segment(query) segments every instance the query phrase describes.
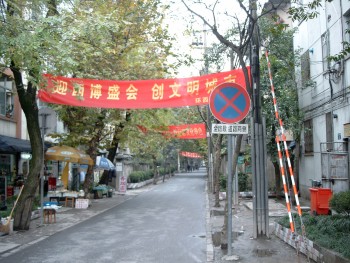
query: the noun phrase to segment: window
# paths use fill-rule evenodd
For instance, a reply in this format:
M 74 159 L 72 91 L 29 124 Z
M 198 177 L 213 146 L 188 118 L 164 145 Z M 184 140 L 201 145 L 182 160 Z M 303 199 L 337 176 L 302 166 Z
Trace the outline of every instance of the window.
M 321 36 L 322 52 L 323 70 L 323 72 L 325 72 L 329 69 L 330 65 L 328 58 L 330 54 L 329 41 L 329 33 L 327 32 Z
M 333 149 L 333 115 L 331 112 L 328 112 L 326 115 L 326 133 L 327 151 L 332 151 Z
M 309 153 L 313 153 L 313 123 L 311 118 L 310 120 L 304 121 L 304 140 L 305 154 Z
M 12 90 L 12 81 L 9 81 L 6 77 L 4 78 L 0 78 L 0 115 L 3 116 L 10 118 L 13 116 L 14 108 L 14 103 L 13 98 L 14 98 Z
M 350 10 L 348 10 L 344 16 L 344 21 L 345 21 L 344 25 L 345 29 L 344 33 L 345 33 L 344 41 L 349 42 L 350 44 Z
M 308 49 L 303 55 L 302 53 L 301 60 L 301 83 L 303 87 L 306 87 L 309 82 L 310 82 L 310 57 Z

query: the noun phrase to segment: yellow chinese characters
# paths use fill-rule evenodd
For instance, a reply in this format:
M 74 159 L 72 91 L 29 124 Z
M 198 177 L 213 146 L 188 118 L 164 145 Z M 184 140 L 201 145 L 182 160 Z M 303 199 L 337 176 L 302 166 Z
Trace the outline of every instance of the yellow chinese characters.
M 76 83 L 74 83 L 73 86 L 74 88 L 73 89 L 72 96 L 77 97 L 82 97 L 80 98 L 84 97 L 84 84 Z
M 55 84 L 54 86 L 53 93 L 57 93 L 61 95 L 66 95 L 67 93 L 67 91 L 68 83 L 64 81 L 58 80 Z
M 135 100 L 137 99 L 137 95 L 138 89 L 131 84 L 126 91 L 127 99 L 128 100 Z
M 173 85 L 169 85 L 169 86 L 172 90 L 173 91 L 172 95 L 169 96 L 169 98 L 178 97 L 182 96 L 178 93 L 178 92 L 181 86 L 181 84 L 175 82 Z
M 195 81 L 187 82 L 187 92 L 192 95 L 194 95 L 192 94 L 198 95 L 199 87 L 199 81 L 197 80 L 193 80 Z
M 216 87 L 218 81 L 215 77 L 214 79 L 210 80 L 207 79 L 205 84 L 206 88 L 207 94 L 210 94 L 215 87 Z
M 225 82 L 231 82 L 235 83 L 236 81 L 236 76 L 234 75 L 230 75 L 232 74 L 228 75 L 230 76 L 224 77 Z
M 159 100 L 163 99 L 164 93 L 164 84 L 159 85 L 155 84 L 152 89 L 152 99 L 155 100 Z
M 198 104 L 200 104 L 202 101 L 202 99 L 200 98 L 195 98 L 195 102 Z
M 95 84 L 91 84 L 90 98 L 99 99 L 102 95 L 102 86 L 99 84 L 93 85 Z
M 107 99 L 110 100 L 119 100 L 120 92 L 120 87 L 117 85 L 112 85 L 114 86 L 109 86 L 108 89 L 108 95 Z

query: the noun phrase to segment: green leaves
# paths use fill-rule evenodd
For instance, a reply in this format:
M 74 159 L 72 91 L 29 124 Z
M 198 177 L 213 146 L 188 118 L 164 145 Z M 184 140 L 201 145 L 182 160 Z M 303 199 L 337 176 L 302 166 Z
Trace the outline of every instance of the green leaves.
M 293 2 L 298 6 L 291 6 L 288 12 L 289 13 L 293 21 L 304 21 L 309 19 L 313 19 L 319 15 L 319 13 L 317 10 L 317 8 L 322 6 L 322 1 L 320 0 L 314 0 L 305 5 L 298 4 L 300 3 L 296 1 Z M 331 2 L 333 0 L 331 0 L 327 2 Z
M 294 70 L 293 33 L 294 31 L 278 24 L 273 24 L 269 19 L 262 19 L 259 24 L 260 25 L 261 33 L 263 39 L 269 39 L 267 47 L 266 47 L 269 51 L 269 60 L 271 67 L 272 79 L 274 86 L 274 92 L 277 100 L 277 104 L 280 118 L 283 120 L 284 128 L 293 131 L 294 138 L 297 139 L 300 132 L 300 126 L 301 114 L 298 107 L 298 98 L 295 80 Z M 274 110 L 273 101 L 271 93 L 271 87 L 266 59 L 265 56 L 260 60 L 261 70 L 261 84 L 263 111 L 266 117 L 268 134 L 270 142 L 268 145 L 268 150 L 273 157 L 277 155 L 275 139 L 277 129 L 279 129 L 279 124 L 275 117 Z

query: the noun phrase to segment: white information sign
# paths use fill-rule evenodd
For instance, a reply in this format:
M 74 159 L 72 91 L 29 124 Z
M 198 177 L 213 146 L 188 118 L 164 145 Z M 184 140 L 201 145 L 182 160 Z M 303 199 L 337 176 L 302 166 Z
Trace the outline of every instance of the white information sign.
M 238 134 L 248 134 L 248 124 L 218 124 L 212 123 L 212 133 L 215 134 L 229 134 L 233 135 Z
M 123 164 L 124 163 L 118 162 L 114 165 L 116 166 L 116 170 L 117 172 L 121 172 L 123 169 Z

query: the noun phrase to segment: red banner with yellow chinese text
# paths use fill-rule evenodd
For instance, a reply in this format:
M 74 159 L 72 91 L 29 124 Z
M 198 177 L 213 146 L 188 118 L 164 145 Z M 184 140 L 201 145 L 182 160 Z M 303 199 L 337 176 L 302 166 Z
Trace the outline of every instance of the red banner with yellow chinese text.
M 199 154 L 194 152 L 187 152 L 181 151 L 180 154 L 182 156 L 190 158 L 201 158 L 203 157 Z
M 206 127 L 204 123 L 200 123 L 196 124 L 192 124 L 174 125 L 168 126 L 164 128 L 161 128 L 157 129 L 157 132 L 162 133 L 164 136 L 172 138 L 185 139 L 199 139 L 206 138 Z M 141 130 L 139 131 L 141 131 L 146 134 L 147 132 L 147 128 L 143 126 L 139 125 L 136 126 Z
M 183 139 L 197 139 L 206 138 L 206 128 L 204 123 L 199 123 L 201 124 L 192 124 L 178 125 L 168 126 L 168 130 L 165 132 L 166 134 L 176 138 Z
M 95 80 L 89 79 L 71 78 L 59 76 L 53 76 L 48 74 L 44 75 L 45 82 L 38 94 L 39 99 L 48 103 L 85 107 L 98 108 L 140 109 L 155 108 L 169 108 L 178 107 L 207 105 L 209 102 L 209 96 L 212 90 L 219 84 L 225 82 L 234 82 L 245 88 L 245 81 L 243 71 L 240 69 L 230 71 L 205 75 L 196 77 L 172 79 L 138 80 L 118 81 L 120 80 Z

